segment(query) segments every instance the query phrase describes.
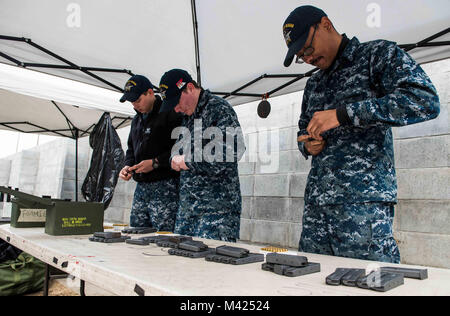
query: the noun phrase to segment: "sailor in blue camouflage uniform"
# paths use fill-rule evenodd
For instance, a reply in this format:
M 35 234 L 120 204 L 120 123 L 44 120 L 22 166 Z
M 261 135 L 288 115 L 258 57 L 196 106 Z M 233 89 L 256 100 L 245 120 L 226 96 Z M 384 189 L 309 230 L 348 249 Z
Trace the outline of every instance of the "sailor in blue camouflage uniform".
M 400 254 L 393 233 L 394 206 L 397 201 L 397 187 L 394 160 L 392 127 L 418 123 L 436 118 L 440 110 L 439 100 L 435 88 L 428 77 L 416 62 L 393 42 L 382 40 L 360 43 L 357 38 L 348 39 L 345 34 L 340 35 L 324 12 L 312 6 L 302 6 L 292 12 L 283 24 L 283 33 L 289 49 L 284 64 L 287 68 L 296 56 L 296 63 L 306 62 L 319 68 L 308 81 L 305 87 L 299 124 L 298 141 L 299 149 L 305 158 L 312 156 L 312 164 L 306 185 L 302 232 L 299 247 L 299 251 L 386 262 L 400 263 Z
M 159 114 L 162 103 L 161 98 L 153 93 L 154 87 L 146 77 L 139 75 L 134 75 L 127 82 L 125 86 L 125 92 L 120 101 L 122 102 L 129 101 L 137 113 L 133 119 L 128 140 L 128 148 L 126 154 L 124 166 L 119 175 L 122 180 L 129 181 L 132 177 L 137 182 L 130 215 L 130 227 L 153 227 L 161 231 L 174 231 L 176 216 L 178 210 L 179 178 L 179 173 L 170 168 L 169 159 L 174 140 L 171 139 L 172 130 L 181 124 L 182 116 L 173 111 Z
M 178 135 L 178 140 L 172 150 L 171 165 L 173 169 L 180 172 L 180 203 L 176 223 L 175 232 L 184 235 L 234 242 L 239 238 L 241 206 L 241 196 L 237 163 L 242 156 L 245 150 L 241 128 L 236 113 L 228 102 L 201 88 L 185 70 L 173 69 L 164 74 L 160 82 L 160 90 L 163 96 L 163 106 L 162 111 L 172 109 L 185 114 L 182 124 L 184 128 Z

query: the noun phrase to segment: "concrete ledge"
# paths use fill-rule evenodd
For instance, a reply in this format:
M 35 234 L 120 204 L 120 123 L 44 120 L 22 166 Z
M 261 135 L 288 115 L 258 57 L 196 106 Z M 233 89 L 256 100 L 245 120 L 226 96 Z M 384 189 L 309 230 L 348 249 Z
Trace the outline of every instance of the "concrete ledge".
M 401 169 L 397 170 L 398 188 L 398 199 L 412 199 L 435 200 L 450 200 L 450 168 L 446 167 L 447 168 L 416 169 Z
M 394 142 L 395 156 L 395 164 L 397 169 L 412 168 L 425 168 L 448 167 L 448 159 L 449 149 L 448 145 L 450 141 L 450 135 L 445 135 L 439 136 L 397 140 Z
M 254 226 L 254 221 L 249 219 L 241 218 L 240 223 L 240 240 L 243 241 L 251 241 L 252 239 L 253 232 Z
M 306 173 L 297 173 L 299 174 L 294 174 L 290 175 L 290 183 L 289 196 L 294 197 L 304 197 L 304 196 L 306 185 L 308 174 Z
M 427 234 L 419 233 L 397 232 L 393 234 L 398 242 L 402 263 L 407 264 L 421 265 L 433 267 L 446 268 L 450 268 L 450 236 L 446 235 Z
M 284 247 L 289 244 L 290 236 L 290 227 L 291 223 L 285 222 L 269 221 L 257 220 L 253 220 L 253 230 L 250 241 L 260 243 L 265 243 L 269 245 L 280 246 Z
M 260 197 L 256 197 L 253 201 L 253 219 L 259 220 L 280 221 L 291 221 L 290 206 L 290 198 Z
M 400 200 L 396 207 L 395 224 L 394 228 L 396 231 L 407 232 L 414 232 L 450 235 L 450 200 L 444 200 L 439 201 L 433 200 Z
M 11 160 L 5 159 L 0 159 L 0 185 L 7 185 L 9 182 L 11 166 Z
M 252 200 L 255 198 L 249 197 L 242 197 L 242 205 L 241 218 L 247 219 L 251 219 L 253 218 L 252 211 Z
M 303 214 L 304 210 L 304 199 L 302 198 L 291 198 L 290 201 L 290 217 L 291 221 L 295 224 L 300 223 L 302 223 Z
M 288 243 L 286 246 L 290 248 L 298 249 L 300 239 L 302 230 L 302 225 L 298 223 L 290 223 L 289 228 L 289 238 Z
M 110 205 L 105 211 L 104 220 L 108 222 L 119 223 L 129 223 L 131 210 L 128 208 L 119 207 L 115 207 L 110 204 Z
M 248 196 L 250 197 L 254 195 L 254 191 L 255 177 L 253 176 L 241 176 L 239 177 L 240 183 L 241 194 L 244 198 L 244 196 Z
M 289 128 L 280 129 L 279 134 L 279 150 L 282 151 L 292 150 L 296 148 L 294 147 L 293 146 L 293 142 L 292 138 L 294 137 L 294 133 L 296 137 L 296 128 L 291 127 Z
M 133 195 L 127 194 L 119 194 L 115 192 L 113 196 L 113 198 L 110 204 L 110 206 L 114 207 L 127 208 L 131 209 L 133 199 Z
M 253 175 L 255 172 L 255 162 L 247 162 L 243 161 L 245 162 L 239 162 L 238 165 L 239 175 Z
M 254 196 L 262 196 L 283 197 L 289 197 L 289 175 L 256 175 L 255 178 Z

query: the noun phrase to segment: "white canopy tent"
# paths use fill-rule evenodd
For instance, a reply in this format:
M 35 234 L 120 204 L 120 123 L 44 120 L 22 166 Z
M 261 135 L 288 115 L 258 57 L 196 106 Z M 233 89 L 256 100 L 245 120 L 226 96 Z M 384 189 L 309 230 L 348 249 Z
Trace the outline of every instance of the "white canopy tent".
M 164 71 L 174 68 L 184 68 L 206 88 L 226 97 L 234 105 L 260 99 L 265 95 L 269 97 L 301 90 L 307 80 L 301 80 L 312 68 L 306 65 L 284 68 L 283 61 L 287 49 L 282 36 L 282 24 L 289 13 L 298 6 L 311 3 L 325 10 L 338 31 L 351 37 L 356 36 L 362 41 L 384 38 L 403 44 L 421 44 L 409 53 L 421 63 L 450 57 L 450 2 L 446 0 L 380 0 L 376 2 L 356 0 L 335 1 L 331 0 L 316 0 L 312 2 L 293 0 L 134 0 L 130 1 L 86 0 L 39 0 L 0 0 L 0 35 L 31 39 L 31 42 L 22 41 L 0 40 L 0 57 L 7 63 L 22 65 L 32 69 L 38 66 L 41 71 L 112 89 L 120 90 L 130 73 L 122 69 L 130 69 L 135 73 L 146 75 L 157 86 Z M 55 64 L 61 68 L 49 67 Z M 284 86 L 293 80 L 294 84 Z
M 164 72 L 173 68 L 184 68 L 205 87 L 222 96 L 235 105 L 302 90 L 306 81 L 302 79 L 311 75 L 314 69 L 307 65 L 284 67 L 283 62 L 287 50 L 282 34 L 282 24 L 290 12 L 300 5 L 313 4 L 326 12 L 338 31 L 365 41 L 382 38 L 403 44 L 416 60 L 423 63 L 450 57 L 450 2 L 446 0 L 379 0 L 375 2 L 356 0 L 316 0 L 312 2 L 293 0 L 100 0 L 94 1 L 84 0 L 0 0 L 0 64 L 0 107 L 0 128 L 65 136 L 76 139 L 87 134 L 105 110 L 118 119 L 116 126 L 123 126 L 127 121 L 127 117 L 134 114 L 131 105 L 118 103 L 121 88 L 132 73 L 144 74 L 157 86 Z
M 115 126 L 125 125 L 135 113 L 130 105 L 119 103 L 121 93 L 83 83 L 9 65 L 0 64 L 0 126 L 25 133 L 39 133 L 75 138 L 81 137 L 89 133 L 104 112 L 109 112 L 116 122 Z
M 129 124 L 131 118 L 135 113 L 130 105 L 119 103 L 121 93 L 92 85 L 39 72 L 0 63 L 0 128 L 27 133 L 37 133 L 71 138 L 75 140 L 75 192 L 78 192 L 78 139 L 89 134 L 102 115 L 107 111 L 110 115 L 115 128 Z M 77 200 L 77 193 L 74 198 Z

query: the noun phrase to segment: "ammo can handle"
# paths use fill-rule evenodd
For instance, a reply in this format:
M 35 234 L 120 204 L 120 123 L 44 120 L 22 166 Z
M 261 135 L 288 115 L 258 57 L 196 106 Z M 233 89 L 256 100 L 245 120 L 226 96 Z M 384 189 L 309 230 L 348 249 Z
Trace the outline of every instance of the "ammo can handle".
M 15 197 L 30 201 L 38 203 L 42 205 L 49 206 L 53 206 L 54 204 L 55 203 L 50 200 L 42 198 L 32 195 L 18 191 L 7 188 L 3 186 L 0 186 L 0 192 L 7 193 L 7 194 L 15 196 Z

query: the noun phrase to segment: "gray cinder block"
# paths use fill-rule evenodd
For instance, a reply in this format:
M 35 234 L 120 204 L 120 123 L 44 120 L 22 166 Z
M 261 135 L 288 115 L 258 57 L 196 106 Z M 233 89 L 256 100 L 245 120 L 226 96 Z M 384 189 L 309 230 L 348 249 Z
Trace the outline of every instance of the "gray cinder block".
M 295 174 L 291 174 L 290 177 L 290 188 L 289 192 L 291 197 L 304 197 L 305 190 L 307 179 L 308 174 L 306 173 L 297 173 Z
M 239 240 L 244 241 L 252 241 L 252 237 L 254 225 L 254 221 L 249 219 L 241 218 L 240 225 L 240 236 Z
M 398 198 L 400 199 L 449 200 L 450 198 L 449 190 L 450 186 L 450 168 L 430 168 L 428 169 L 401 169 L 397 170 L 398 188 Z
M 243 196 L 249 196 L 249 197 L 253 196 L 254 192 L 254 188 L 255 178 L 254 176 L 240 176 L 239 178 L 240 182 L 241 194 Z
M 259 220 L 254 220 L 254 228 L 252 238 L 252 242 L 265 243 L 271 245 L 277 246 L 281 246 L 285 247 L 289 242 L 289 227 L 290 223 L 286 222 L 267 221 Z
M 446 235 L 450 235 L 450 200 L 399 200 L 399 201 L 396 207 L 395 218 L 395 230 L 405 232 L 416 232 L 436 234 Z
M 395 232 L 394 236 L 398 242 L 402 263 L 407 264 L 421 265 L 442 268 L 450 269 L 450 236 L 446 235 L 427 234 L 410 232 Z
M 414 168 L 427 168 L 448 167 L 448 144 L 450 139 L 450 135 L 444 135 L 442 136 L 425 137 L 410 139 L 401 139 L 395 141 L 395 164 L 397 169 Z
M 289 197 L 289 175 L 256 175 L 255 178 L 255 183 L 254 196 L 262 196 L 283 197 Z
M 253 211 L 254 219 L 262 220 L 281 221 L 289 221 L 290 211 L 289 213 L 290 203 L 289 198 L 267 197 L 254 197 L 254 209 Z

